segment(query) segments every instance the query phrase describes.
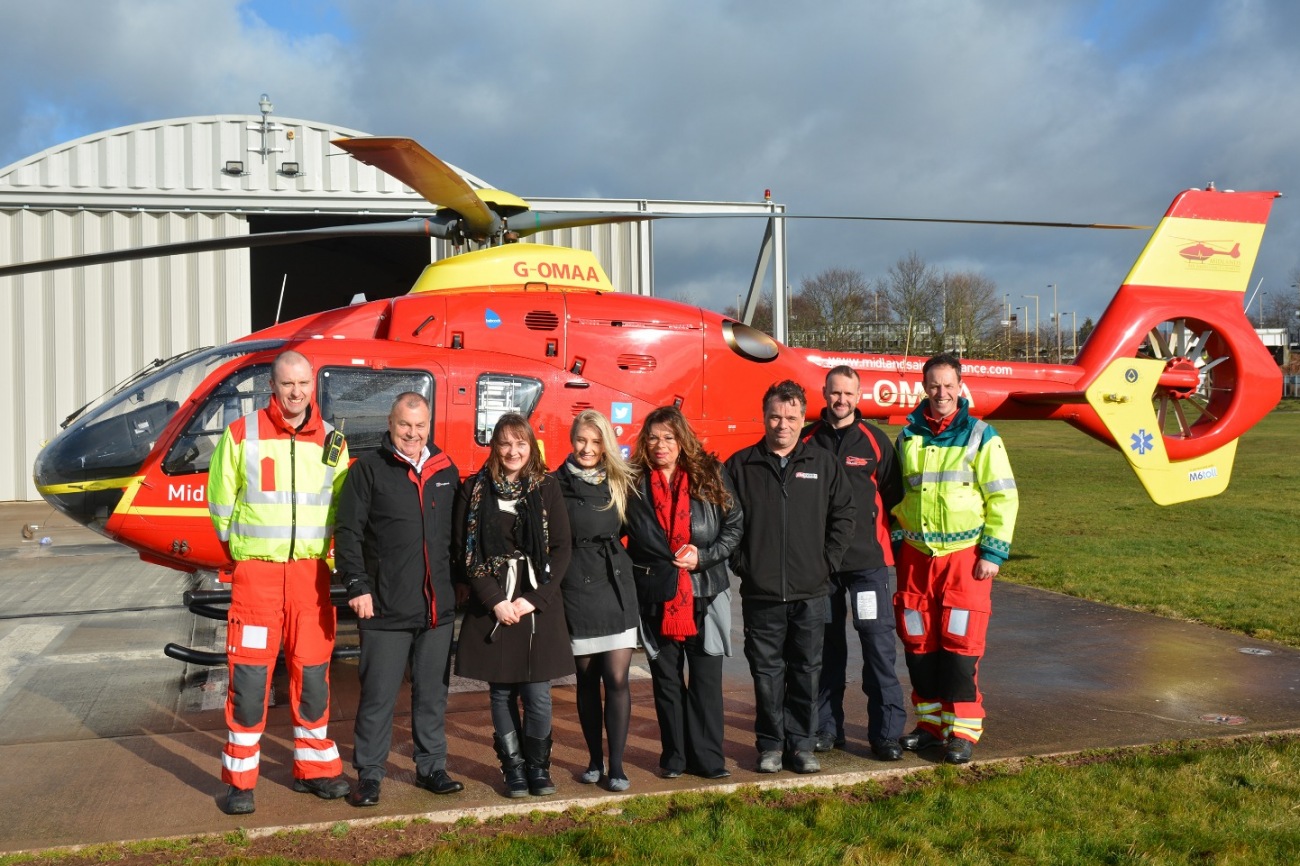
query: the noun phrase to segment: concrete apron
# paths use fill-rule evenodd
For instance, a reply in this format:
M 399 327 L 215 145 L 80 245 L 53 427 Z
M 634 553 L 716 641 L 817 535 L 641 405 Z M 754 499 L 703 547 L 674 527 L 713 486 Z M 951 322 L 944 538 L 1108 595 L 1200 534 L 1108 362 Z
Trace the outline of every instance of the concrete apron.
M 942 757 L 938 750 L 883 764 L 870 756 L 856 642 L 852 640 L 846 708 L 848 748 L 823 754 L 820 775 L 754 773 L 753 692 L 742 651 L 739 602 L 736 606 L 735 655 L 725 667 L 726 757 L 732 778 L 713 783 L 689 776 L 669 781 L 658 777 L 658 732 L 644 657 L 634 655 L 633 718 L 625 762 L 632 787 L 624 796 L 576 782 L 588 762 L 570 684 L 556 685 L 553 775 L 560 789 L 556 796 L 507 800 L 501 794 L 482 684 L 457 680 L 448 710 L 449 772 L 467 785 L 463 793 L 440 797 L 414 787 L 407 697 L 398 704 L 393 748 L 379 806 L 363 810 L 291 791 L 291 721 L 281 699 L 270 711 L 254 815 L 231 817 L 220 812 L 219 754 L 224 742 L 224 670 L 186 666 L 161 655 L 162 645 L 171 640 L 205 649 L 220 645 L 219 627 L 182 609 L 179 594 L 194 581 L 173 571 L 142 564 L 134 555 L 34 504 L 0 505 L 0 762 L 1 852 L 225 832 L 241 827 L 249 833 L 417 818 L 441 821 L 577 806 L 596 808 L 630 796 L 759 784 L 765 786 L 839 785 L 930 766 Z M 989 714 L 976 761 L 1196 738 L 1300 729 L 1300 651 L 1206 628 L 999 582 L 994 591 L 995 613 L 980 679 Z M 349 778 L 357 681 L 354 661 L 334 665 L 330 732 L 339 744 Z M 282 671 L 274 680 L 277 699 L 288 694 Z M 36 525 L 29 541 L 20 530 Z M 899 674 L 908 688 L 900 651 Z

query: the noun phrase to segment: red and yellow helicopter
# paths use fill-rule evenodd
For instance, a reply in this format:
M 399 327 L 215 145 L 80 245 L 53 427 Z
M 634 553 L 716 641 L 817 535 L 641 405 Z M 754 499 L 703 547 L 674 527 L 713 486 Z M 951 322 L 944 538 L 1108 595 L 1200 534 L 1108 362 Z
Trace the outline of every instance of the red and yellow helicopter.
M 472 190 L 456 172 L 408 138 L 357 138 L 336 143 L 355 157 L 391 174 L 442 208 L 430 219 L 211 240 L 0 267 L 0 276 L 52 268 L 355 233 L 422 234 L 484 246 L 429 265 L 407 295 L 313 314 L 260 331 L 231 344 L 193 351 L 145 371 L 72 419 L 38 456 L 33 472 L 39 490 L 60 512 L 137 551 L 143 560 L 189 571 L 226 565 L 209 520 L 205 497 L 209 455 L 227 424 L 267 401 L 271 359 L 291 347 L 313 360 L 322 414 L 345 431 L 354 456 L 378 445 L 394 395 L 412 389 L 428 395 L 434 408 L 434 438 L 466 473 L 482 465 L 493 425 L 502 412 L 517 411 L 530 418 L 552 463 L 567 451 L 569 423 L 583 409 L 594 407 L 609 415 L 623 443 L 632 443 L 644 414 L 658 405 L 677 404 L 709 447 L 724 457 L 762 437 L 760 394 L 773 381 L 792 377 L 817 395 L 828 367 L 846 363 L 861 372 L 864 416 L 898 420 L 920 401 L 922 358 L 835 353 L 788 347 L 731 317 L 677 302 L 617 293 L 593 255 L 584 251 L 513 241 L 545 229 L 656 215 L 542 214 L 508 193 Z M 1243 313 L 1243 297 L 1276 192 L 1221 192 L 1212 188 L 1178 193 L 1073 365 L 968 361 L 962 388 L 977 415 L 992 418 L 1062 420 L 1122 451 L 1155 502 L 1167 504 L 1218 494 L 1228 483 L 1238 438 L 1269 411 L 1280 398 L 1280 372 Z M 1206 236 L 1233 253 L 1188 256 L 1188 240 Z

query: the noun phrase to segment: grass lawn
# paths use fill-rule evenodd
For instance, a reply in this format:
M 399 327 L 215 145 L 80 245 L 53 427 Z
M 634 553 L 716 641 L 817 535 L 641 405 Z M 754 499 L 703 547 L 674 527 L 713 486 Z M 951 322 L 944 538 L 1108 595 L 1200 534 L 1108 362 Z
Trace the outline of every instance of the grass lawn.
M 1220 496 L 1165 508 L 1151 502 L 1119 453 L 1056 422 L 1002 422 L 995 425 L 1007 443 L 1022 498 L 1011 558 L 1000 577 L 1010 581 L 1228 629 L 1262 639 L 1300 646 L 1300 503 L 1300 413 L 1291 405 L 1268 416 L 1241 440 L 1229 489 Z

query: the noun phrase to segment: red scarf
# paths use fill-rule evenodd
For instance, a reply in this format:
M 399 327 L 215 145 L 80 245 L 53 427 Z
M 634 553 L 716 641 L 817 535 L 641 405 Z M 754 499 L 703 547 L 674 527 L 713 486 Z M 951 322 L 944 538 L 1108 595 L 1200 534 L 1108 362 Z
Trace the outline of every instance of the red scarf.
M 665 480 L 661 471 L 651 470 L 650 488 L 655 515 L 666 536 L 670 550 L 675 554 L 681 547 L 690 543 L 690 516 L 689 475 L 679 466 L 674 472 L 670 482 Z M 665 638 L 680 641 L 697 633 L 694 615 L 694 599 L 690 574 L 684 569 L 678 569 L 677 596 L 664 604 L 661 632 Z

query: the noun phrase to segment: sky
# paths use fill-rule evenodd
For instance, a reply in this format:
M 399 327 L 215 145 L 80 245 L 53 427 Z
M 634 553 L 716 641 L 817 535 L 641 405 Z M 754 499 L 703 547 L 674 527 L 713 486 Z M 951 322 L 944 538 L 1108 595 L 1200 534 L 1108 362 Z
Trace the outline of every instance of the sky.
M 1155 224 L 1179 190 L 1213 183 L 1221 189 L 1263 189 L 1295 194 L 1276 203 L 1252 282 L 1263 294 L 1296 297 L 1300 240 L 1300 5 L 1287 0 L 1054 0 L 913 0 L 904 4 L 832 0 L 806 4 L 752 0 L 444 3 L 437 0 L 1 0 L 0 56 L 9 86 L 0 91 L 0 167 L 83 135 L 156 119 L 257 112 L 259 94 L 270 94 L 277 114 L 387 135 L 413 136 L 439 157 L 520 196 L 760 201 L 766 188 L 793 213 Z M 1097 317 L 1143 247 L 1147 233 L 809 221 L 788 227 L 790 286 L 831 267 L 857 270 L 872 281 L 913 251 L 939 271 L 973 271 L 991 279 L 1013 307 L 1037 304 L 1045 328 L 1055 287 L 1059 312 Z M 747 288 L 762 236 L 756 221 L 688 221 L 654 226 L 656 293 L 722 309 Z

